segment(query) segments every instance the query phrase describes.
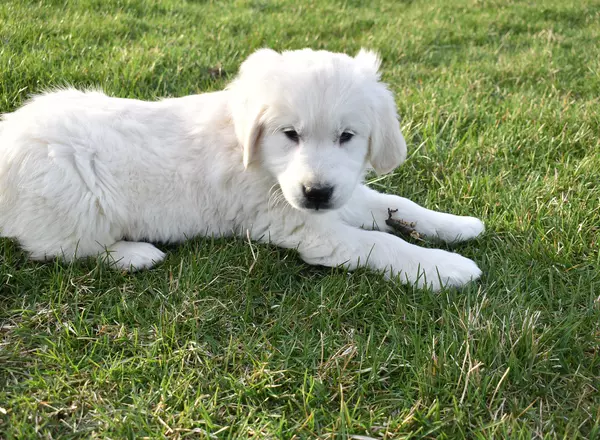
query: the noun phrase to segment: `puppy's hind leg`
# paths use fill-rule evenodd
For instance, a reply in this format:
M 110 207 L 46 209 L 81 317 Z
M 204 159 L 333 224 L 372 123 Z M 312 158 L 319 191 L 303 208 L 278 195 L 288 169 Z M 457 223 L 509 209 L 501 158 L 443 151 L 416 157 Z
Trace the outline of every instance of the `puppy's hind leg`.
M 140 242 L 118 241 L 106 249 L 106 251 L 102 258 L 107 263 L 113 267 L 127 271 L 133 271 L 150 268 L 161 261 L 165 258 L 165 254 L 150 243 Z

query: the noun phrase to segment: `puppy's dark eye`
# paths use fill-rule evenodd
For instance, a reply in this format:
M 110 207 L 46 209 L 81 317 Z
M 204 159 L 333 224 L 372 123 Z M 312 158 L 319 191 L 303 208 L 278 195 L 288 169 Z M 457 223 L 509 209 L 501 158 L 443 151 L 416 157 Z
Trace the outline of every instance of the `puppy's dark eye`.
M 299 135 L 296 130 L 290 129 L 288 129 L 283 132 L 286 136 L 289 139 L 294 142 L 299 142 Z
M 353 138 L 354 134 L 355 133 L 347 132 L 347 131 L 342 133 L 339 139 L 340 144 L 346 143 L 350 141 Z

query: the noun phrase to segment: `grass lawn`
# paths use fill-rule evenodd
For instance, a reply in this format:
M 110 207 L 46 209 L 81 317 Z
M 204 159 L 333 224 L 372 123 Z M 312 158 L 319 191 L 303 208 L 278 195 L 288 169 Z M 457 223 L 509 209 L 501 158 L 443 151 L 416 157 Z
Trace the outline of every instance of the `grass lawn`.
M 282 50 L 308 46 L 355 54 L 361 46 L 377 49 L 383 57 L 383 77 L 395 93 L 409 149 L 409 160 L 393 174 L 372 182 L 372 187 L 408 197 L 428 207 L 481 217 L 489 228 L 483 238 L 454 248 L 480 265 L 484 278 L 463 289 L 434 293 L 388 283 L 378 274 L 309 267 L 293 252 L 231 239 L 198 239 L 170 248 L 167 261 L 154 270 L 130 275 L 110 271 L 91 260 L 72 264 L 31 262 L 10 240 L 0 240 L 0 438 L 351 438 L 599 438 L 600 434 L 600 5 L 597 0 L 402 0 L 213 1 L 193 0 L 3 0 L 0 4 L 0 112 L 12 111 L 31 94 L 53 85 L 100 86 L 112 95 L 150 99 L 222 89 L 248 54 L 263 45 Z

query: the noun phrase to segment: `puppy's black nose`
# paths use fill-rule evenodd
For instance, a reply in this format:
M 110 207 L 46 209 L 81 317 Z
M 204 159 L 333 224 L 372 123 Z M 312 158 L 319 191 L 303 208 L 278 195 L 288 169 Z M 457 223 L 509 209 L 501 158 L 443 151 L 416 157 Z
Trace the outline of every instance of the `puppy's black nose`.
M 302 185 L 303 194 L 307 203 L 307 208 L 317 209 L 317 210 L 321 207 L 325 207 L 329 202 L 333 192 L 333 187 L 329 186 L 308 186 Z

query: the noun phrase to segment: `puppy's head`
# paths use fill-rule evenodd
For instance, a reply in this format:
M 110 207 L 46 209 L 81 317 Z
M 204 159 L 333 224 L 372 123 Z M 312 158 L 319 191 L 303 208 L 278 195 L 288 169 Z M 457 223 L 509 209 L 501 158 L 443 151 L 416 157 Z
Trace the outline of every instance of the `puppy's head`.
M 380 174 L 393 170 L 406 159 L 406 145 L 400 130 L 393 96 L 384 84 L 379 81 L 379 60 L 373 52 L 361 50 L 356 57 L 322 51 L 302 50 L 279 53 L 263 48 L 250 56 L 242 65 L 238 77 L 228 88 L 231 98 L 231 110 L 237 137 L 243 149 L 244 167 L 259 166 L 276 178 L 287 201 L 296 209 L 316 211 L 339 208 L 347 202 L 369 166 Z

